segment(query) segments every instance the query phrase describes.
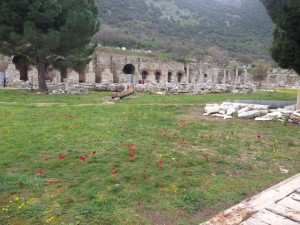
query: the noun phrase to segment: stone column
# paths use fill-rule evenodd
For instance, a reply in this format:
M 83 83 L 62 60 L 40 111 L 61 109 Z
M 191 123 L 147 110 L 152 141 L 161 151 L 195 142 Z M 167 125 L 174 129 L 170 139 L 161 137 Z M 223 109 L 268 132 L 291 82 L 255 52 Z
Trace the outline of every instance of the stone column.
M 277 73 L 276 78 L 276 87 L 278 87 L 280 83 L 280 77 L 279 73 Z
M 227 81 L 226 76 L 226 69 L 224 69 L 223 76 L 223 84 L 226 84 Z
M 245 73 L 244 84 L 246 85 L 248 78 L 248 72 L 247 68 L 245 68 L 244 73 Z
M 238 71 L 239 73 L 238 68 L 236 68 L 235 81 L 235 86 L 238 82 Z
M 186 64 L 186 68 L 187 82 L 190 83 L 191 83 L 190 76 L 190 67 L 189 63 Z
M 297 101 L 296 110 L 300 110 L 300 93 L 298 93 Z

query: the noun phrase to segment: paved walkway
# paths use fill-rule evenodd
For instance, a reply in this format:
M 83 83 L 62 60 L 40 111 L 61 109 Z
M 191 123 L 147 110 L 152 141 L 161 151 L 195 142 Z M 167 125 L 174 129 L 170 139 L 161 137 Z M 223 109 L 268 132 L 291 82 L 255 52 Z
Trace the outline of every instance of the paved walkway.
M 251 198 L 242 202 L 223 212 L 206 222 L 200 225 L 300 225 L 300 174 L 298 174 L 274 186 Z

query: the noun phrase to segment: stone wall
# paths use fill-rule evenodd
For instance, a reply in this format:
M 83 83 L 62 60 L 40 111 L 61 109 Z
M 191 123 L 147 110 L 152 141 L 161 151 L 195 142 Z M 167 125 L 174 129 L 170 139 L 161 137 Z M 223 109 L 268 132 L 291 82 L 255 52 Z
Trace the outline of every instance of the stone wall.
M 59 71 L 50 68 L 47 72 L 47 84 L 50 89 L 55 88 L 61 85 L 70 86 L 79 85 L 89 88 L 94 88 L 98 85 L 123 84 L 126 86 L 129 83 L 144 85 L 153 85 L 159 89 L 169 83 L 173 84 L 174 87 L 183 87 L 187 84 L 191 84 L 191 87 L 184 87 L 190 89 L 217 91 L 221 87 L 226 87 L 224 91 L 238 89 L 246 86 L 250 87 L 259 83 L 254 82 L 246 67 L 236 67 L 219 68 L 208 63 L 192 63 L 186 64 L 155 59 L 151 58 L 104 53 L 94 53 L 93 59 L 84 71 L 80 73 L 69 69 L 64 75 Z M 11 58 L 0 56 L 0 72 L 4 72 L 8 87 L 37 88 L 38 83 L 37 78 L 37 72 L 36 68 L 32 67 L 28 70 L 28 78 L 25 82 L 20 80 L 20 73 L 12 62 Z M 293 72 L 286 70 L 276 69 L 269 73 L 266 79 L 262 83 L 263 87 L 272 87 L 299 88 L 300 84 L 300 76 Z M 139 86 L 139 89 L 144 90 L 145 88 Z

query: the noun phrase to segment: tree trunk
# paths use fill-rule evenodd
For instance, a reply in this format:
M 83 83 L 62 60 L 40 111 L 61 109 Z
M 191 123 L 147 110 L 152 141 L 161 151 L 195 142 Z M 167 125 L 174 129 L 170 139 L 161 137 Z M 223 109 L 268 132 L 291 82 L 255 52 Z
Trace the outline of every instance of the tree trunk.
M 38 57 L 36 58 L 36 62 L 38 73 L 38 77 L 39 91 L 43 92 L 47 92 L 48 90 L 46 83 L 46 58 L 44 57 Z

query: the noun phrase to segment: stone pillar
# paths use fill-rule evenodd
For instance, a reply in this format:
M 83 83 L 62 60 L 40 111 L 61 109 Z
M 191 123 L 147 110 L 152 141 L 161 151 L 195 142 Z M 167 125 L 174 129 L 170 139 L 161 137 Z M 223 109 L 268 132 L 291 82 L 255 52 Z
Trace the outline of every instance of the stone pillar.
M 246 67 L 244 73 L 245 73 L 244 84 L 246 85 L 248 78 L 248 71 Z
M 300 93 L 298 93 L 297 101 L 296 110 L 300 110 Z
M 190 74 L 190 67 L 189 63 L 186 64 L 186 68 L 187 82 L 190 83 L 191 83 Z
M 224 69 L 223 76 L 223 84 L 226 84 L 227 81 L 226 76 L 226 69 Z
M 166 65 L 163 66 L 164 70 L 163 68 L 161 72 L 162 72 L 161 77 L 161 82 L 167 83 L 168 79 L 168 69 L 164 69 L 167 67 L 166 66 Z
M 280 75 L 281 74 L 277 73 L 276 78 L 276 86 L 277 88 L 280 84 Z
M 238 82 L 238 71 L 239 73 L 238 68 L 236 68 L 235 81 L 235 86 Z

